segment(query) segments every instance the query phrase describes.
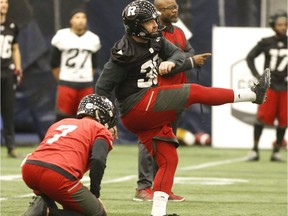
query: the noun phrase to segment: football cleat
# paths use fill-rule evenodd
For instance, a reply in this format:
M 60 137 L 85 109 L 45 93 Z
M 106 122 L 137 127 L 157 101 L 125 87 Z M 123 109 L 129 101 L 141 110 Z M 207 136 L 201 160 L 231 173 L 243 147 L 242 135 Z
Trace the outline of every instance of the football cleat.
M 181 202 L 185 200 L 185 197 L 184 197 L 177 195 L 176 195 L 171 192 L 171 194 L 169 196 L 168 201 L 179 202 Z
M 280 153 L 278 151 L 277 153 L 273 153 L 270 160 L 273 162 L 285 162 L 281 157 Z
M 147 189 L 142 189 L 140 190 L 136 189 L 136 191 L 135 195 L 133 199 L 135 201 L 153 201 L 154 192 L 152 188 L 145 188 Z
M 256 151 L 252 150 L 254 151 L 249 152 L 247 157 L 246 160 L 247 161 L 258 161 L 259 159 L 259 155 Z
M 257 83 L 254 83 L 254 84 L 251 88 L 252 91 L 255 92 L 256 96 L 256 100 L 252 103 L 260 104 L 264 103 L 266 98 L 266 94 L 267 90 L 270 85 L 271 79 L 271 73 L 269 68 L 266 68 L 263 73 L 260 77 Z
M 47 206 L 43 199 L 39 196 L 33 196 L 32 199 L 32 201 L 30 201 L 28 209 L 26 211 L 22 216 L 41 216 L 45 214 L 47 210 Z
M 17 154 L 15 149 L 13 148 L 11 149 L 9 149 L 8 152 L 8 157 L 13 158 L 17 158 Z

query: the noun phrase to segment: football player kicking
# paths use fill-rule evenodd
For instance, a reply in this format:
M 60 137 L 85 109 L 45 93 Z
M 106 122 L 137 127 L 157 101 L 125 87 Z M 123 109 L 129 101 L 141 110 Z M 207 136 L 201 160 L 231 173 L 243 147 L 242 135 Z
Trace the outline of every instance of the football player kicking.
M 211 56 L 211 53 L 195 54 L 195 51 L 187 40 L 183 31 L 178 27 L 172 24 L 178 22 L 178 3 L 174 0 L 154 0 L 154 5 L 161 13 L 159 20 L 165 27 L 162 32 L 163 36 L 172 43 L 185 52 L 186 57 L 192 57 L 193 68 L 199 67 L 203 65 L 206 59 Z M 155 174 L 157 170 L 157 166 L 151 154 L 148 153 L 144 145 L 138 143 L 138 176 L 137 187 L 135 195 L 133 199 L 135 201 L 153 201 L 153 183 Z M 188 82 L 187 77 L 185 71 L 168 76 L 158 76 L 158 85 L 184 84 Z M 181 196 L 171 193 L 168 199 L 169 201 L 180 202 L 184 201 L 185 197 Z M 181 116 L 178 116 L 176 121 L 172 122 L 172 127 L 174 134 L 176 134 L 177 128 L 177 124 Z
M 80 103 L 77 114 L 77 119 L 73 118 L 67 118 L 57 122 L 49 128 L 45 137 L 37 149 L 27 156 L 22 165 L 22 177 L 27 186 L 37 195 L 31 203 L 29 207 L 23 216 L 67 216 L 106 216 L 106 210 L 100 198 L 100 187 L 106 164 L 106 159 L 108 154 L 112 148 L 112 142 L 116 135 L 113 128 L 116 124 L 116 110 L 111 101 L 104 97 L 92 94 L 83 98 Z M 87 189 L 80 181 L 84 173 L 90 169 L 90 190 Z M 63 206 L 63 209 L 58 209 L 55 201 Z
M 158 20 L 160 12 L 149 1 L 144 0 L 140 1 L 134 1 L 127 5 L 122 13 L 122 17 L 126 33 L 114 46 L 111 50 L 111 58 L 104 66 L 102 73 L 96 83 L 96 93 L 111 98 L 113 90 L 115 90 L 115 95 L 119 105 L 120 116 L 124 126 L 130 131 L 136 135 L 151 155 L 155 158 L 158 168 L 154 181 L 154 194 L 151 212 L 151 216 L 162 216 L 166 215 L 166 209 L 168 198 L 172 188 L 175 173 L 178 162 L 178 157 L 177 152 L 178 142 L 175 135 L 172 130 L 171 124 L 184 109 L 195 103 L 200 103 L 208 105 L 219 105 L 228 103 L 245 102 L 249 101 L 259 104 L 263 103 L 265 99 L 267 89 L 270 84 L 270 73 L 269 69 L 265 70 L 257 83 L 250 88 L 244 89 L 232 89 L 205 87 L 197 84 L 183 84 L 175 85 L 157 86 L 158 76 L 167 76 L 188 69 L 192 68 L 191 57 L 188 57 L 174 45 L 166 40 L 161 33 L 162 27 Z

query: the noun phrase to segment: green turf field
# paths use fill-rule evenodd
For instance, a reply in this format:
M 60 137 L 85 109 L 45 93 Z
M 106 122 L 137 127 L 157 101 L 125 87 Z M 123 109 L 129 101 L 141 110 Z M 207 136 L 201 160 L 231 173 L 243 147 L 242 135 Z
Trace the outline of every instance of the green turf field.
M 244 162 L 243 157 L 247 155 L 248 150 L 238 149 L 215 149 L 208 147 L 182 147 L 178 148 L 179 156 L 179 163 L 174 185 L 173 192 L 186 197 L 186 202 L 176 203 L 169 202 L 167 208 L 167 213 L 176 213 L 182 216 L 260 216 L 287 216 L 287 163 L 269 162 L 271 151 L 267 150 L 261 150 L 261 160 L 258 162 Z M 113 150 L 108 157 L 108 162 L 102 186 L 101 197 L 107 207 L 109 216 L 149 216 L 152 202 L 138 202 L 132 201 L 136 187 L 137 173 L 137 145 L 115 145 Z M 32 194 L 31 190 L 25 186 L 21 179 L 20 166 L 22 159 L 11 159 L 6 157 L 6 149 L 2 147 L 1 156 L 1 216 L 18 216 L 25 211 L 31 198 Z M 19 147 L 18 152 L 24 156 L 36 147 Z M 86 176 L 82 181 L 89 186 L 89 180 Z M 287 152 L 282 151 L 282 156 L 287 157 Z

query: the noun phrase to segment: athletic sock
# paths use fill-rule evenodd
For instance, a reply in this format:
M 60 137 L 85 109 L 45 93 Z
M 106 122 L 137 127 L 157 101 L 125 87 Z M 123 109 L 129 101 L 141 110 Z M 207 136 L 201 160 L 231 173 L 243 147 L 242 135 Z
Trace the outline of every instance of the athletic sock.
M 238 89 L 234 90 L 234 103 L 239 102 L 252 102 L 256 100 L 256 96 L 255 92 L 251 91 L 252 90 L 248 88 L 246 89 Z
M 151 214 L 151 216 L 162 216 L 166 215 L 166 209 L 167 203 L 169 196 L 167 193 L 160 191 L 155 191 L 154 193 L 152 209 Z

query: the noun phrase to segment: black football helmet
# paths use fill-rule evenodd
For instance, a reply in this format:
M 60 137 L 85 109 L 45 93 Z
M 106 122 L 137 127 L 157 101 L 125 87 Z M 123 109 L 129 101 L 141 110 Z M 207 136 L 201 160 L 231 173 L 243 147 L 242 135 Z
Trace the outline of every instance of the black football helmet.
M 115 107 L 110 100 L 103 96 L 95 95 L 97 94 L 91 94 L 82 98 L 82 99 L 79 104 L 77 114 L 77 118 L 82 118 L 85 116 L 90 116 L 94 118 L 95 120 L 103 125 L 108 129 L 114 127 L 117 123 L 117 119 L 116 114 L 117 112 Z
M 165 27 L 164 25 L 160 24 L 159 17 L 161 13 L 158 11 L 152 3 L 146 0 L 137 0 L 132 2 L 126 6 L 122 13 L 122 18 L 126 33 L 130 35 L 137 36 L 146 39 L 155 38 L 161 36 L 161 32 Z M 157 32 L 149 33 L 142 25 L 142 23 L 154 19 L 155 19 L 158 25 L 158 30 Z

